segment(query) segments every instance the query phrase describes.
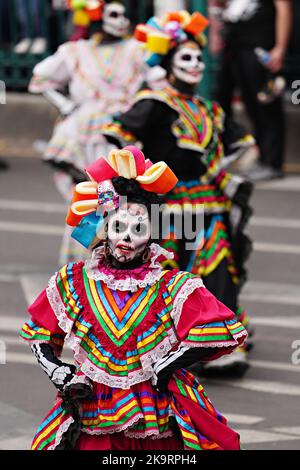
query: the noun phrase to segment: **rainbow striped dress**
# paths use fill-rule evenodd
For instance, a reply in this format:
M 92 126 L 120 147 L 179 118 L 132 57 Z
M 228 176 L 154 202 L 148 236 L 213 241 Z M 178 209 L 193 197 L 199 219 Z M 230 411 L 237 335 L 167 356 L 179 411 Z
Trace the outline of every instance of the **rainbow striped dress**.
M 192 374 L 181 368 L 174 373 L 167 391 L 159 391 L 155 386 L 155 365 L 162 360 L 174 356 L 180 347 L 213 350 L 214 354 L 204 360 L 213 359 L 229 353 L 243 342 L 247 335 L 243 326 L 235 319 L 234 314 L 205 289 L 199 277 L 177 270 L 163 271 L 158 259 L 164 251 L 154 243 L 151 247 L 152 259 L 139 268 L 129 271 L 112 269 L 103 256 L 103 249 L 94 250 L 92 258 L 85 262 L 68 264 L 51 278 L 47 287 L 29 308 L 31 319 L 25 323 L 21 331 L 21 338 L 30 343 L 50 343 L 58 355 L 62 354 L 63 345 L 68 344 L 72 349 L 77 371 L 71 383 L 88 383 L 92 390 L 92 398 L 83 400 L 80 407 L 81 433 L 100 436 L 122 432 L 129 438 L 163 439 L 174 435 L 169 420 L 175 418 L 182 437 L 184 449 L 211 449 L 238 448 L 238 435 L 227 427 L 225 418 L 214 408 L 198 380 Z M 73 421 L 72 416 L 64 409 L 62 400 L 58 394 L 56 402 L 36 432 L 32 446 L 34 450 L 54 450 Z
M 103 126 L 103 133 L 109 141 L 121 147 L 138 142 L 142 142 L 144 154 L 149 155 L 153 162 L 165 161 L 175 173 L 179 180 L 176 186 L 166 197 L 165 204 L 168 214 L 182 214 L 182 219 L 177 223 L 171 224 L 171 229 L 162 242 L 162 246 L 174 254 L 173 262 L 167 261 L 163 266 L 181 269 L 202 277 L 205 283 L 209 276 L 209 287 L 217 298 L 238 313 L 238 294 L 246 278 L 245 262 L 251 250 L 251 242 L 243 231 L 251 211 L 248 205 L 249 195 L 246 188 L 248 184 L 240 177 L 222 169 L 222 160 L 224 156 L 224 137 L 225 131 L 223 110 L 218 104 L 195 95 L 190 97 L 169 86 L 161 90 L 143 90 L 137 94 L 134 105 L 127 112 L 116 116 L 113 122 Z M 182 230 L 183 218 L 187 212 L 197 214 L 202 206 L 205 215 L 203 231 L 200 229 L 194 242 L 194 250 L 188 251 L 182 247 Z M 219 278 L 227 279 L 225 287 L 220 287 Z

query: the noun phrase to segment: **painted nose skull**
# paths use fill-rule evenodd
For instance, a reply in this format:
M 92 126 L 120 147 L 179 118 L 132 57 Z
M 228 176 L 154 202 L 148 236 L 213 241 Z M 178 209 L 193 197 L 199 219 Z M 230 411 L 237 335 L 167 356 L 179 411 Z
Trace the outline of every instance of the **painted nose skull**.
M 202 57 L 201 49 L 197 46 L 190 47 L 184 45 L 179 48 L 174 55 L 172 67 L 172 70 L 176 78 L 186 83 L 192 84 L 196 84 L 201 80 L 205 66 Z
M 103 30 L 108 33 L 116 37 L 121 37 L 126 35 L 128 31 L 130 22 L 128 18 L 126 18 L 125 13 L 125 7 L 118 3 L 112 3 L 105 6 L 103 16 Z
M 133 203 L 126 209 L 121 209 L 111 216 L 108 222 L 107 236 L 109 248 L 111 253 L 114 258 L 121 262 L 127 262 L 142 254 L 150 238 L 150 222 L 147 209 L 139 205 Z

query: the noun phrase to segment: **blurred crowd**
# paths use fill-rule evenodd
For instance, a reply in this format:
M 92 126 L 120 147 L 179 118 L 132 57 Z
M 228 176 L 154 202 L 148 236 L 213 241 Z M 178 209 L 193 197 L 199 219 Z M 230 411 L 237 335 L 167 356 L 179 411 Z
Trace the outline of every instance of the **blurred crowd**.
M 282 101 L 287 82 L 297 78 L 296 74 L 299 69 L 300 50 L 298 29 L 294 27 L 300 14 L 299 2 L 292 0 L 209 0 L 205 1 L 171 0 L 146 0 L 142 1 L 128 0 L 125 4 L 133 25 L 142 20 L 143 16 L 147 18 L 154 14 L 160 16 L 164 11 L 188 8 L 206 8 L 210 21 L 207 61 L 216 58 L 217 68 L 207 67 L 210 82 L 214 84 L 213 91 L 210 86 L 209 94 L 220 102 L 228 117 L 232 115 L 232 105 L 238 93 L 244 103 L 253 128 L 254 135 L 260 151 L 259 166 L 252 168 L 251 179 L 267 179 L 281 176 L 284 159 L 285 135 L 285 125 Z M 60 44 L 70 39 L 88 38 L 88 34 L 85 27 L 77 26 L 74 22 L 74 10 L 70 11 L 71 0 L 0 0 L 0 52 L 6 51 L 18 58 L 28 56 L 33 57 L 36 63 L 42 58 L 55 52 Z M 290 66 L 286 67 L 288 57 L 294 58 Z M 201 93 L 208 94 L 202 84 Z M 6 81 L 6 76 L 0 76 L 2 80 Z

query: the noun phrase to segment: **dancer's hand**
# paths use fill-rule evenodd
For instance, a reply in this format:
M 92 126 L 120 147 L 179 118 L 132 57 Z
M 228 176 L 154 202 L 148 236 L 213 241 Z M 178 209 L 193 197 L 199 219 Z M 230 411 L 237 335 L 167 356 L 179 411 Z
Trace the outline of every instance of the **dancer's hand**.
M 267 65 L 267 67 L 272 73 L 276 73 L 280 71 L 283 67 L 285 54 L 285 50 L 279 45 L 277 45 L 270 51 L 269 52 L 270 56 L 270 60 Z

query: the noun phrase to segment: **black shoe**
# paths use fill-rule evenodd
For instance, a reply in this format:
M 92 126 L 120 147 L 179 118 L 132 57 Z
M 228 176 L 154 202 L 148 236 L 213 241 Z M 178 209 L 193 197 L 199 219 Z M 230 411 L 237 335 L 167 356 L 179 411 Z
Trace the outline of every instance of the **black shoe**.
M 0 171 L 5 171 L 9 169 L 10 167 L 8 163 L 4 160 L 0 159 Z

